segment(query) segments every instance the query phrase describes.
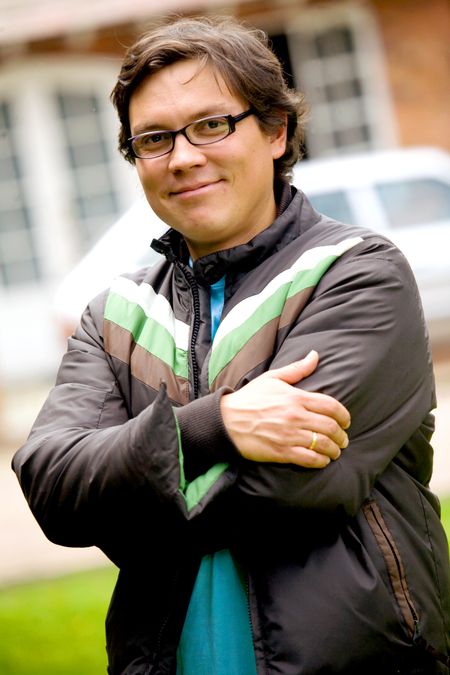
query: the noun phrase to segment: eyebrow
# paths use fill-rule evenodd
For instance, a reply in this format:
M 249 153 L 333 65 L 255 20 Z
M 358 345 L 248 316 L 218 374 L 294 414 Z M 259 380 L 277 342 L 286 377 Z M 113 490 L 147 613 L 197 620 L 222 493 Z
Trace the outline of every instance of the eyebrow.
M 132 132 L 132 136 L 140 135 L 140 134 L 153 131 L 173 131 L 174 129 L 170 128 L 165 125 L 159 125 L 152 123 L 142 123 L 144 124 L 137 125 L 134 131 Z M 201 109 L 193 116 L 190 122 L 186 122 L 189 124 L 201 119 L 208 117 L 214 116 L 218 116 L 227 115 L 231 113 L 227 112 L 218 111 L 217 106 Z

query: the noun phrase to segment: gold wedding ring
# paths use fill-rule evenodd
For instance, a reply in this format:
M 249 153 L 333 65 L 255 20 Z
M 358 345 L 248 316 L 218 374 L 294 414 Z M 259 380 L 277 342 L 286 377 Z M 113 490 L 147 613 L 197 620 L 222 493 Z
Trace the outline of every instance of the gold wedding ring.
M 310 450 L 314 450 L 317 444 L 318 435 L 317 434 L 314 430 L 312 433 L 312 439 L 311 443 L 309 447 Z

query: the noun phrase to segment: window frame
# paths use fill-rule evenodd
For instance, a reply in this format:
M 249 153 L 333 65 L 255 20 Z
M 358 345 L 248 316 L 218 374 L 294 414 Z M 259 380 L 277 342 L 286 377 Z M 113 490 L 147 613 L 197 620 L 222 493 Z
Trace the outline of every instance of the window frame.
M 331 7 L 325 6 L 306 10 L 291 20 L 286 32 L 296 86 L 305 93 L 311 109 L 311 118 L 306 131 L 306 142 L 310 158 L 327 157 L 342 153 L 376 150 L 398 145 L 398 136 L 383 56 L 383 49 L 374 16 L 367 8 L 338 4 Z M 333 104 L 328 101 L 320 101 L 319 91 L 316 85 L 318 72 L 323 65 L 320 58 L 309 58 L 307 42 L 324 32 L 340 26 L 348 28 L 351 32 L 354 47 L 353 56 L 354 69 L 361 87 L 362 119 L 366 121 L 370 136 L 370 142 L 358 144 L 338 145 L 334 142 L 325 142 L 324 130 L 329 126 L 330 139 L 339 128 L 333 126 Z M 335 104 L 344 109 L 346 102 L 353 100 L 349 98 Z M 351 106 L 347 105 L 347 114 L 351 114 Z
M 63 55 L 57 62 L 49 56 L 14 62 L 5 66 L 0 74 L 0 98 L 13 109 L 13 133 L 22 171 L 21 183 L 31 219 L 31 235 L 35 244 L 37 258 L 41 266 L 41 278 L 29 283 L 5 285 L 0 283 L 0 295 L 13 293 L 19 286 L 55 284 L 85 252 L 77 234 L 79 221 L 70 206 L 74 194 L 73 185 L 74 175 L 69 164 L 65 144 L 64 130 L 58 113 L 56 97 L 59 92 L 80 94 L 94 92 L 102 103 L 101 122 L 108 142 L 111 178 L 117 200 L 118 208 L 104 227 L 114 222 L 120 212 L 125 211 L 140 193 L 134 169 L 125 162 L 116 149 L 118 125 L 115 112 L 108 98 L 119 69 L 119 59 L 102 63 L 100 56 L 78 57 Z M 21 150 L 20 141 L 28 134 L 33 140 L 31 151 Z M 98 237 L 103 233 L 99 228 Z

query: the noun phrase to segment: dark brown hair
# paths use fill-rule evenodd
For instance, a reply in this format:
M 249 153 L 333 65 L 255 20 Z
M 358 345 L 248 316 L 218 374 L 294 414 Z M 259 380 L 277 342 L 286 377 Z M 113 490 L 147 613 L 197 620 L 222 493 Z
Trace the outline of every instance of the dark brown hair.
M 111 95 L 111 99 L 118 113 L 121 126 L 119 133 L 119 150 L 129 162 L 135 163 L 129 148 L 128 139 L 131 135 L 129 120 L 129 105 L 132 95 L 142 80 L 163 68 L 181 60 L 198 59 L 201 65 L 210 65 L 225 81 L 233 93 L 248 102 L 256 112 L 262 130 L 269 136 L 287 122 L 287 141 L 285 154 L 275 162 L 275 173 L 278 178 L 290 176 L 292 167 L 299 158 L 303 139 L 307 108 L 302 94 L 288 87 L 284 78 L 281 63 L 268 46 L 268 36 L 261 30 L 247 27 L 230 17 L 200 17 L 196 18 L 178 18 L 170 23 L 155 28 L 144 33 L 126 53 L 118 79 Z

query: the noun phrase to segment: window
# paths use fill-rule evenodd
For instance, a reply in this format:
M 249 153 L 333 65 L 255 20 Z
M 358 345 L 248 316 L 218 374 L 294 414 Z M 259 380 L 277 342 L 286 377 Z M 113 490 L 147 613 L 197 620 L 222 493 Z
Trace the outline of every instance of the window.
M 117 119 L 108 97 L 117 73 L 114 64 L 99 64 L 96 59 L 74 60 L 69 58 L 57 64 L 45 59 L 13 65 L 0 72 L 0 295 L 6 290 L 9 296 L 16 287 L 38 290 L 38 284 L 48 285 L 60 279 L 68 270 L 136 198 L 138 189 L 134 170 L 126 164 L 117 151 Z
M 345 193 L 340 191 L 326 193 L 310 194 L 309 197 L 312 204 L 318 212 L 345 223 L 352 224 L 357 224 L 349 203 Z
M 344 152 L 354 152 L 370 150 L 392 142 L 392 116 L 387 100 L 384 72 L 380 66 L 381 52 L 376 43 L 376 31 L 365 11 L 357 8 L 325 8 L 302 14 L 301 24 L 292 26 L 289 33 L 289 46 L 297 87 L 305 91 L 311 110 L 311 119 L 308 125 L 306 141 L 310 157 L 328 156 Z
M 380 183 L 376 186 L 376 190 L 382 202 L 387 214 L 389 222 L 392 227 L 401 227 L 444 222 L 450 222 L 450 186 L 443 182 L 432 179 L 415 179 L 392 183 Z
M 20 157 L 17 152 L 11 106 L 7 101 L 1 101 L 0 106 L 0 284 L 5 286 L 18 285 L 35 281 L 40 277 L 41 272 L 34 239 L 34 230 L 31 211 L 26 199 L 24 187 L 23 174 Z
M 96 240 L 105 222 L 111 223 L 119 210 L 118 201 L 111 168 L 111 153 L 115 148 L 109 135 L 105 133 L 101 119 L 101 98 L 94 93 L 77 93 L 65 92 L 61 90 L 56 95 L 57 108 L 63 130 L 65 155 L 70 173 L 71 197 L 72 206 L 78 225 L 78 235 L 81 241 L 81 248 L 85 250 Z

